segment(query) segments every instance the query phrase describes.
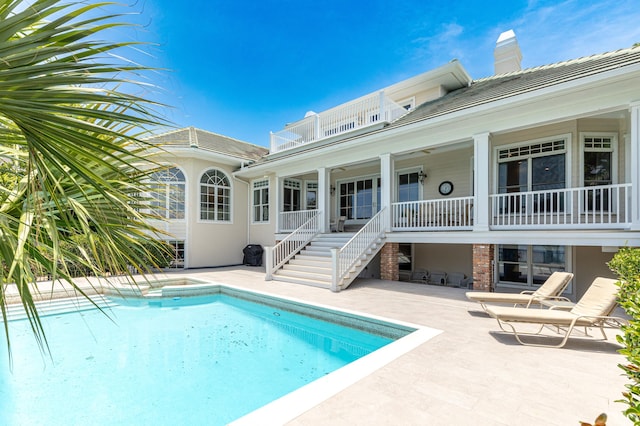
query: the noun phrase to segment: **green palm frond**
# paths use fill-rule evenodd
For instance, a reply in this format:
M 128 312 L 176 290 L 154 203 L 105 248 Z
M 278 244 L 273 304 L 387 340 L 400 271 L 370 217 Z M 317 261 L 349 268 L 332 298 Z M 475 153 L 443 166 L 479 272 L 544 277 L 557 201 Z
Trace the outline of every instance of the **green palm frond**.
M 148 224 L 149 214 L 145 213 L 144 202 L 138 195 L 146 191 L 145 179 L 156 166 L 146 156 L 147 146 L 143 139 L 148 129 L 167 124 L 156 111 L 163 106 L 127 92 L 125 88 L 145 89 L 137 78 L 149 68 L 122 60 L 115 52 L 134 43 L 102 41 L 100 37 L 125 24 L 114 21 L 120 16 L 104 13 L 110 3 L 64 3 L 58 0 L 37 0 L 26 6 L 24 1 L 0 0 L 0 277 L 1 281 L 0 306 L 6 327 L 6 285 L 16 285 L 35 334 L 43 349 L 48 347 L 34 302 L 34 281 L 42 274 L 71 282 L 79 268 L 91 275 L 105 276 L 110 273 L 127 273 L 131 264 L 143 273 L 149 271 L 150 252 L 162 245 L 152 246 L 161 232 Z

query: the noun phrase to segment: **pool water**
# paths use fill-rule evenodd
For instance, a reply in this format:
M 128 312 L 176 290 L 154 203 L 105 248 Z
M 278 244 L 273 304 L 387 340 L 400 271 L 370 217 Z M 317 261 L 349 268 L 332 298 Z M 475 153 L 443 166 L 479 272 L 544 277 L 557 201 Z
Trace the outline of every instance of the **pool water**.
M 222 425 L 234 420 L 391 342 L 392 338 L 365 332 L 222 294 L 203 297 L 157 299 L 154 303 L 126 303 L 110 308 L 111 321 L 97 310 L 51 315 L 42 318 L 51 349 L 51 358 L 40 353 L 27 320 L 9 321 L 13 364 L 10 371 L 4 332 L 0 340 L 0 425 L 47 425 L 102 424 L 117 425 L 145 424 L 164 425 L 189 424 Z

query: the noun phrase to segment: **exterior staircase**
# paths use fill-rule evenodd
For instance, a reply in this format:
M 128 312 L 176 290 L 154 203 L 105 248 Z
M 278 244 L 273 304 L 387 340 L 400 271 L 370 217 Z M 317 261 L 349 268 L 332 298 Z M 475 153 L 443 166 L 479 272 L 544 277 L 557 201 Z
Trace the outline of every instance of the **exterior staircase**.
M 332 278 L 332 267 L 331 248 L 341 248 L 356 234 L 340 232 L 334 233 L 318 234 L 310 243 L 271 276 L 273 280 L 295 283 L 330 289 Z M 370 250 L 363 254 L 360 263 L 350 271 L 348 282 L 342 289 L 349 285 L 377 253 L 383 244 L 381 240 Z

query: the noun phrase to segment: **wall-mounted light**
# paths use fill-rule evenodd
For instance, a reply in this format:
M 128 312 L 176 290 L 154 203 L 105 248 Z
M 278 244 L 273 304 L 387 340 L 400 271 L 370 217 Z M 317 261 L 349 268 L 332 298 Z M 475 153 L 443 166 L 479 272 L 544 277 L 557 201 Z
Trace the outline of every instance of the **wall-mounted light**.
M 335 194 L 336 188 L 335 186 L 331 185 L 330 188 L 330 194 L 333 195 Z
M 428 175 L 421 170 L 418 174 L 419 181 L 422 185 L 423 184 L 425 179 L 427 176 Z

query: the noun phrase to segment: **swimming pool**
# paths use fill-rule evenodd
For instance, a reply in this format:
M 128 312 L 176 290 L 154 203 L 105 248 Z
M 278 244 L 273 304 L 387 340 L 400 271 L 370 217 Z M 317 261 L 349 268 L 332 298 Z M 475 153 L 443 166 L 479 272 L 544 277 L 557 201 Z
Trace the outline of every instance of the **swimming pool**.
M 109 309 L 114 322 L 109 322 L 98 310 L 50 315 L 44 318 L 54 360 L 43 360 L 36 347 L 26 321 L 10 321 L 14 362 L 13 374 L 6 368 L 0 372 L 0 423 L 7 424 L 225 424 L 251 412 L 250 416 L 273 416 L 268 407 L 275 406 L 278 415 L 282 415 L 277 403 L 270 402 L 302 387 L 308 383 L 331 380 L 332 372 L 356 360 L 364 359 L 375 350 L 416 330 L 411 327 L 301 303 L 219 285 L 203 284 L 184 288 L 184 294 L 218 289 L 208 296 L 179 297 L 174 286 L 165 287 L 173 296 L 123 300 Z M 339 324 L 355 324 L 359 331 Z M 318 323 L 302 313 L 321 319 Z M 253 410 L 266 405 L 262 413 Z M 351 372 L 350 381 L 359 375 Z M 307 352 L 319 348 L 323 351 Z

